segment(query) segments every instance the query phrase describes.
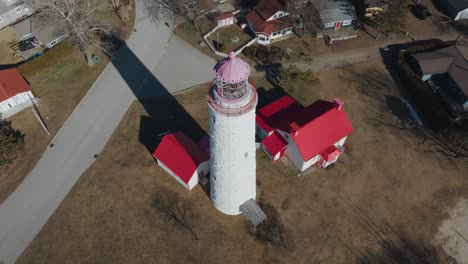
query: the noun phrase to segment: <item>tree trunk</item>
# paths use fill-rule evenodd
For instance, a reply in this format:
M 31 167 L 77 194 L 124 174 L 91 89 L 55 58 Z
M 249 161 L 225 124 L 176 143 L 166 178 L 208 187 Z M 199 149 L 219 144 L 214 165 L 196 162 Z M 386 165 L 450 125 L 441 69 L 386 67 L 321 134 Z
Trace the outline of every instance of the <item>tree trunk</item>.
M 92 59 L 92 55 L 93 53 L 91 48 L 90 47 L 86 47 L 84 51 L 87 63 L 89 67 L 94 67 L 94 63 Z

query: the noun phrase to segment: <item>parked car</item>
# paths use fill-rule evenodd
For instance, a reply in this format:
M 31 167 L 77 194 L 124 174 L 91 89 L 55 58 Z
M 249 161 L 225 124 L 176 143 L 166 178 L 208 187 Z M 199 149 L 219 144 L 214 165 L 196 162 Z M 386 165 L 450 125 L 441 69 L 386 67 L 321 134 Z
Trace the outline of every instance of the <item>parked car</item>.
M 432 14 L 424 5 L 418 4 L 414 4 L 416 5 L 413 5 L 411 9 L 412 9 L 413 14 L 418 18 L 424 20 L 428 20 L 432 19 Z

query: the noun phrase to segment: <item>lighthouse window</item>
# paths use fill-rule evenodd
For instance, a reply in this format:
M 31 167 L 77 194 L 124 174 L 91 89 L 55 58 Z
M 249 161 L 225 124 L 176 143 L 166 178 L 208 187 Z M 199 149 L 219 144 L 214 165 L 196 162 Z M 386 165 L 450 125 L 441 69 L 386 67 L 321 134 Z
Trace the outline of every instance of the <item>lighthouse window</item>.
M 248 157 L 248 152 L 244 152 L 246 153 L 244 155 L 247 160 Z
M 213 123 L 216 123 L 216 120 L 214 115 L 213 118 Z

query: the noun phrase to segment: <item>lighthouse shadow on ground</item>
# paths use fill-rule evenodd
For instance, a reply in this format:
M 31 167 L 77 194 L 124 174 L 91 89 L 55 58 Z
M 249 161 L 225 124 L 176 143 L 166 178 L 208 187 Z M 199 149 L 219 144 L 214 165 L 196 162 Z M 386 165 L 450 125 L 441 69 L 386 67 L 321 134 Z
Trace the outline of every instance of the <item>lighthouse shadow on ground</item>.
M 146 147 L 150 154 L 152 154 L 164 134 L 178 131 L 182 132 L 194 140 L 197 140 L 206 134 L 195 120 L 161 83 L 145 65 L 140 60 L 126 44 L 122 42 L 120 50 L 112 62 L 135 96 L 145 109 L 147 116 L 141 116 L 139 136 L 139 141 Z

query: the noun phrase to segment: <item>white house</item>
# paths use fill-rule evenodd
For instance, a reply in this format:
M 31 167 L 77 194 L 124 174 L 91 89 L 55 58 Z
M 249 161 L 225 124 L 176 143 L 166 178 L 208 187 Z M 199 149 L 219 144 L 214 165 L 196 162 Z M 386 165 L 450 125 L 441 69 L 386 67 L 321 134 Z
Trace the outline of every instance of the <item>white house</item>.
M 186 136 L 180 132 L 175 132 L 164 136 L 152 156 L 157 160 L 159 166 L 161 167 L 187 189 L 190 190 L 198 184 L 199 180 L 201 180 L 210 172 L 209 153 Z
M 455 20 L 459 20 L 468 19 L 468 1 L 464 0 L 436 0 L 437 4 L 442 7 L 445 11 L 451 18 Z
M 352 26 L 352 21 L 358 18 L 357 16 L 354 4 L 349 0 L 327 0 L 329 1 L 312 0 L 313 4 L 316 6 L 319 11 L 320 17 L 322 21 L 322 30 L 326 30 L 333 29 L 338 30 L 342 28 Z
M 255 9 L 246 16 L 247 22 L 247 26 L 255 33 L 258 44 L 267 45 L 279 38 L 293 33 L 294 19 L 285 10 L 284 6 L 277 0 L 262 0 L 255 8 Z
M 35 38 L 47 49 L 51 48 L 63 41 L 68 37 L 68 34 L 62 32 L 56 29 L 58 28 L 52 24 L 48 23 L 44 21 L 39 21 L 39 17 L 35 16 L 32 16 L 21 21 L 13 25 L 12 26 L 19 38 L 23 40 Z
M 22 110 L 26 107 L 32 105 L 31 101 L 34 97 L 32 93 L 29 85 L 21 75 L 16 68 L 11 68 L 9 69 L 0 70 L 0 113 L 3 118 L 7 118 L 13 115 Z
M 313 165 L 324 168 L 336 162 L 338 158 L 344 151 L 344 144 L 348 136 L 353 130 L 351 125 L 343 109 L 343 104 L 340 99 L 336 99 L 332 102 L 320 100 L 305 108 L 287 94 L 260 109 L 257 113 L 256 122 L 256 131 L 258 136 L 262 139 L 261 147 L 265 152 L 273 161 L 285 156 L 302 172 Z
M 33 10 L 27 5 L 17 0 L 0 0 L 0 29 L 8 26 L 25 17 L 34 14 Z

